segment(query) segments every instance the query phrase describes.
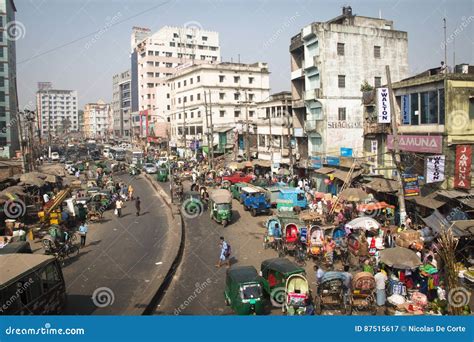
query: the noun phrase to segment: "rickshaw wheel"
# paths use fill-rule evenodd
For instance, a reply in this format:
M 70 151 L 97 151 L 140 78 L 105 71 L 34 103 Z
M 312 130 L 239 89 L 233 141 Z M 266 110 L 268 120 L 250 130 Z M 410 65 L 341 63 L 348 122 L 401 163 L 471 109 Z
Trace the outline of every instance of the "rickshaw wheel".
M 257 214 L 256 209 L 252 209 L 251 212 L 251 216 L 253 217 L 257 216 Z
M 226 227 L 228 225 L 228 221 L 227 220 L 223 220 L 222 223 L 223 227 Z

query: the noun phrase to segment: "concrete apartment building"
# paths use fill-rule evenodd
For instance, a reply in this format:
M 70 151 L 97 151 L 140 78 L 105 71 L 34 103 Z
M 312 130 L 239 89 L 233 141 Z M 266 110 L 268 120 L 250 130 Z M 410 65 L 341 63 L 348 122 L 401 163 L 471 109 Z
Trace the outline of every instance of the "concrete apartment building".
M 361 85 L 366 81 L 369 85 L 377 87 L 386 83 L 385 65 L 390 65 L 392 82 L 396 82 L 406 77 L 408 72 L 407 33 L 394 29 L 393 22 L 388 20 L 353 15 L 351 7 L 343 7 L 343 14 L 326 22 L 315 22 L 305 27 L 296 36 L 292 37 L 290 46 L 291 62 L 291 89 L 293 101 L 293 113 L 294 133 L 303 162 L 314 156 L 339 158 L 341 148 L 352 148 L 354 156 L 362 156 L 363 146 L 363 112 L 360 105 L 361 93 Z M 301 167 L 308 167 L 309 163 L 302 162 Z
M 98 100 L 97 103 L 89 103 L 85 105 L 84 112 L 84 135 L 86 138 L 99 139 L 105 139 L 111 136 L 113 124 L 110 105 L 106 103 L 102 100 Z
M 134 27 L 132 31 L 131 44 L 132 48 L 131 63 L 131 109 L 134 116 L 134 122 L 143 121 L 140 117 L 146 112 L 148 122 L 156 127 L 157 131 L 162 132 L 166 131 L 160 126 L 167 125 L 161 116 L 154 114 L 157 104 L 157 88 L 165 84 L 167 78 L 173 75 L 180 68 L 197 64 L 220 63 L 220 53 L 219 36 L 217 32 L 196 29 L 188 27 L 174 27 L 166 26 L 153 34 L 149 29 Z
M 17 118 L 18 106 L 17 88 L 16 77 L 16 45 L 14 37 L 9 37 L 11 30 L 4 29 L 14 24 L 16 8 L 13 0 L 0 0 L 0 25 L 1 29 L 0 36 L 0 68 L 0 157 L 7 158 L 11 158 L 15 156 L 15 152 L 20 149 L 19 137 L 16 116 Z
M 130 69 L 113 76 L 113 100 L 111 105 L 113 121 L 113 134 L 114 138 L 119 139 L 129 140 L 131 137 L 131 79 Z
M 269 98 L 269 72 L 267 63 L 244 64 L 240 63 L 220 63 L 218 64 L 200 64 L 179 70 L 174 76 L 169 77 L 163 91 L 158 90 L 161 95 L 157 112 L 162 113 L 169 118 L 171 142 L 178 147 L 183 147 L 185 141 L 188 146 L 193 141 L 199 141 L 200 145 L 207 145 L 207 134 L 212 122 L 213 142 L 217 145 L 215 151 L 222 154 L 227 149 L 240 149 L 242 154 L 247 127 L 246 122 L 249 121 L 250 145 L 254 149 L 251 151 L 257 153 L 256 146 L 257 104 Z M 206 107 L 209 114 L 206 122 Z
M 290 91 L 285 91 L 279 93 L 273 94 L 267 99 L 257 105 L 258 126 L 257 127 L 258 159 L 270 161 L 271 164 L 276 164 L 273 171 L 283 164 L 289 166 L 298 160 L 296 150 L 290 149 L 290 141 L 295 142 L 292 136 L 292 97 Z M 294 157 L 291 157 L 291 151 L 295 155 Z
M 39 127 L 41 131 L 41 135 L 45 137 L 57 137 L 67 132 L 79 132 L 78 105 L 78 98 L 77 91 L 73 90 L 66 90 L 54 89 L 51 82 L 39 82 L 36 97 L 37 114 L 39 121 Z

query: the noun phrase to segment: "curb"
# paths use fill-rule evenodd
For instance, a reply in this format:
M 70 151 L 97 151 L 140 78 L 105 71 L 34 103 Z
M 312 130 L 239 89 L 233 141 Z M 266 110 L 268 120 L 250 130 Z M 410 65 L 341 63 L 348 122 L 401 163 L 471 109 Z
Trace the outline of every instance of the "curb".
M 171 204 L 170 198 L 156 183 L 151 177 L 145 174 L 145 178 L 149 181 L 152 186 L 171 211 L 171 215 L 174 221 L 180 226 L 181 236 L 179 247 L 171 265 L 156 293 L 154 294 L 149 303 L 142 312 L 142 315 L 153 315 L 153 314 L 163 298 L 172 281 L 175 274 L 182 260 L 184 252 L 185 242 L 185 229 L 184 222 L 179 209 L 175 205 Z M 176 208 L 179 218 L 174 217 Z

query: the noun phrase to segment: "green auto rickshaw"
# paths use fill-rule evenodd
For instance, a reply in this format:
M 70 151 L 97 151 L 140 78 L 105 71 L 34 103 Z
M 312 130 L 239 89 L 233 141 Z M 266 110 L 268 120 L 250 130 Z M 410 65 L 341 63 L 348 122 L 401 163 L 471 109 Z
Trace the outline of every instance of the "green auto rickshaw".
M 230 190 L 234 199 L 240 200 L 241 190 L 242 188 L 247 186 L 249 185 L 248 183 L 240 182 L 238 183 L 236 183 L 231 186 Z
M 140 174 L 140 170 L 138 166 L 137 168 L 137 165 L 134 165 L 132 164 L 129 169 L 129 174 L 133 176 Z
M 226 272 L 226 284 L 224 294 L 226 304 L 238 315 L 247 315 L 254 314 L 258 315 L 264 313 L 264 300 L 262 288 L 262 279 L 258 274 L 256 269 L 252 266 L 233 266 Z
M 291 275 L 298 274 L 305 275 L 305 270 L 289 260 L 285 258 L 275 258 L 264 260 L 261 264 L 261 274 L 263 278 L 262 282 L 264 291 L 269 295 L 271 302 L 273 306 L 279 306 L 284 305 L 286 281 Z
M 210 195 L 210 201 L 209 205 L 210 211 L 210 217 L 217 222 L 222 224 L 224 228 L 232 219 L 232 195 L 228 190 L 224 189 L 218 189 L 213 191 Z
M 168 179 L 168 169 L 166 168 L 159 168 L 156 176 L 158 181 L 161 182 L 166 182 Z

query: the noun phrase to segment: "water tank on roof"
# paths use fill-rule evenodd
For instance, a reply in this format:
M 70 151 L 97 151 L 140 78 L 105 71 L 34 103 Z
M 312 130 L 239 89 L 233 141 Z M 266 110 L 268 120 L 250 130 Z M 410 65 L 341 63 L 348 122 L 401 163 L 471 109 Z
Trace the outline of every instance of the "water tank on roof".
M 344 6 L 343 9 L 343 15 L 348 16 L 352 16 L 352 10 L 351 6 Z

